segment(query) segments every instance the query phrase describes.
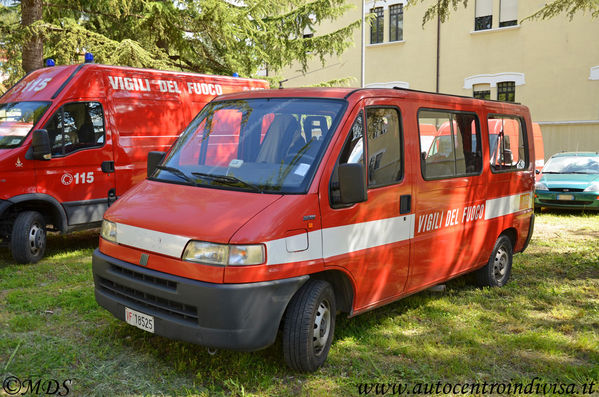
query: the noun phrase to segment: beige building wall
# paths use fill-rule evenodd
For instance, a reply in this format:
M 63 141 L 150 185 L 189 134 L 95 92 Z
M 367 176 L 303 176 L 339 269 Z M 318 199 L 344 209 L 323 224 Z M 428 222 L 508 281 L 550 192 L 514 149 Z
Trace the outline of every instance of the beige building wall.
M 439 92 L 471 96 L 478 82 L 491 89 L 491 99 L 497 99 L 497 82 L 515 81 L 515 101 L 529 106 L 534 121 L 539 122 L 544 133 L 545 157 L 564 150 L 586 150 L 599 151 L 599 46 L 596 41 L 599 36 L 599 21 L 583 14 L 578 15 L 571 21 L 564 15 L 549 20 L 521 21 L 545 5 L 544 0 L 517 0 L 517 25 L 499 28 L 500 0 L 486 0 L 492 2 L 492 29 L 474 31 L 476 0 L 470 0 L 467 8 L 460 7 L 451 13 L 449 20 L 441 25 L 439 37 Z M 422 27 L 422 16 L 433 0 L 404 6 L 403 25 L 403 41 L 389 42 L 389 5 L 401 3 L 406 4 L 406 0 L 366 1 L 366 8 L 384 7 L 384 42 L 379 44 L 370 44 L 370 29 L 366 29 L 365 54 L 365 85 L 398 85 L 418 90 L 435 91 L 437 82 L 437 22 L 432 20 Z M 361 64 L 361 34 L 357 31 L 354 37 L 356 45 L 337 59 L 327 60 L 327 67 L 288 81 L 286 87 L 312 84 L 353 75 L 353 86 L 360 86 Z M 352 0 L 356 7 L 337 25 L 325 27 L 332 30 L 346 21 L 360 19 L 362 6 L 360 0 Z
M 282 72 L 282 84 L 284 88 L 308 86 L 334 80 L 349 78 L 349 86 L 360 86 L 361 60 L 361 30 L 359 28 L 354 31 L 352 38 L 353 44 L 339 57 L 326 57 L 324 66 L 319 59 L 314 59 L 309 63 L 309 67 L 305 74 L 303 73 L 300 65 L 293 65 Z M 358 2 L 350 0 L 348 2 L 352 7 L 341 17 L 333 23 L 330 21 L 325 21 L 315 26 L 317 30 L 316 34 L 326 34 L 348 25 L 357 20 L 361 20 L 362 8 Z

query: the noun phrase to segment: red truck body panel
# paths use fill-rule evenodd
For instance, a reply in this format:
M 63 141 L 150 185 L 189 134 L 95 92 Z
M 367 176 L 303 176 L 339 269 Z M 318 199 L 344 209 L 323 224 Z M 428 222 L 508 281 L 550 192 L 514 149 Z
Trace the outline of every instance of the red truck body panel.
M 167 151 L 191 119 L 215 96 L 238 91 L 268 89 L 268 82 L 261 80 L 90 64 L 48 67 L 35 71 L 25 77 L 0 98 L 0 107 L 12 104 L 43 103 L 49 105 L 34 123 L 21 126 L 0 120 L 0 139 L 4 133 L 21 135 L 25 139 L 17 146 L 0 147 L 0 200 L 6 200 L 6 205 L 0 205 L 0 218 L 10 212 L 9 207 L 26 199 L 22 195 L 34 193 L 36 202 L 50 205 L 50 212 L 45 216 L 48 223 L 63 231 L 97 225 L 108 205 L 108 197 L 119 197 L 134 185 L 145 179 L 147 156 L 149 151 Z M 35 128 L 49 130 L 53 157 L 48 161 L 31 159 L 31 147 Z M 4 240 L 10 240 L 10 224 L 4 228 Z M 103 162 L 109 168 L 110 172 L 102 172 Z

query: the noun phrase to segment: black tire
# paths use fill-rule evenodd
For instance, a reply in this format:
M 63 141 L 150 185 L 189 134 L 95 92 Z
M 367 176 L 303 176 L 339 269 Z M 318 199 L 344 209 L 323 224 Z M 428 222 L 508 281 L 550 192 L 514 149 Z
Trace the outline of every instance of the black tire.
M 44 218 L 39 212 L 33 211 L 26 211 L 18 214 L 16 219 L 13 225 L 10 244 L 12 255 L 15 261 L 22 264 L 31 263 L 35 263 L 42 259 L 44 255 L 46 247 L 46 224 Z
M 511 240 L 505 235 L 501 235 L 497 240 L 488 262 L 484 267 L 478 270 L 476 274 L 479 286 L 500 287 L 506 284 L 511 274 L 513 255 L 513 250 Z
M 332 342 L 335 326 L 336 304 L 332 287 L 328 282 L 321 280 L 309 279 L 296 293 L 291 300 L 285 314 L 283 332 L 283 350 L 284 358 L 288 366 L 299 372 L 313 372 L 323 365 L 327 357 Z M 316 332 L 318 337 L 313 336 Z

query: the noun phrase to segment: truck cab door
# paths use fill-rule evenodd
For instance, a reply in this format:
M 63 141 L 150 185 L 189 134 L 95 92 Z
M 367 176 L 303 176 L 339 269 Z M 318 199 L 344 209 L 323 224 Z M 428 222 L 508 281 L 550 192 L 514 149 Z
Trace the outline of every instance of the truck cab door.
M 115 181 L 112 141 L 107 131 L 102 105 L 96 101 L 67 102 L 58 109 L 44 127 L 48 131 L 52 152 L 52 159 L 38 165 L 36 173 L 38 192 L 48 194 L 56 198 L 63 206 L 67 214 L 69 227 L 85 227 L 102 220 L 103 214 L 109 204 L 109 196 L 114 195 Z

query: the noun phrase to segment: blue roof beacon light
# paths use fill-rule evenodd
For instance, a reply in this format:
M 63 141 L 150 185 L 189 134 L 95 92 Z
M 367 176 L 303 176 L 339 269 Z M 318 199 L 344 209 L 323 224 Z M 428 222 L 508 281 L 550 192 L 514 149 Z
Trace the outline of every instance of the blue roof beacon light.
M 85 63 L 93 63 L 94 61 L 94 57 L 92 53 L 86 52 L 84 57 L 85 61 Z
M 50 58 L 48 58 L 45 63 L 46 65 L 46 67 L 51 67 L 55 66 L 55 62 L 54 59 Z
M 235 71 L 232 75 L 232 77 L 239 77 L 239 74 L 236 72 Z

